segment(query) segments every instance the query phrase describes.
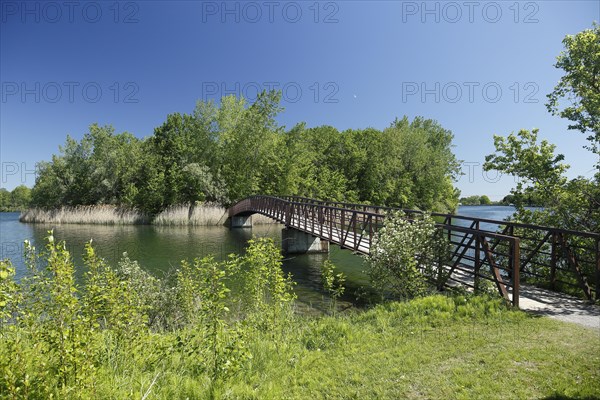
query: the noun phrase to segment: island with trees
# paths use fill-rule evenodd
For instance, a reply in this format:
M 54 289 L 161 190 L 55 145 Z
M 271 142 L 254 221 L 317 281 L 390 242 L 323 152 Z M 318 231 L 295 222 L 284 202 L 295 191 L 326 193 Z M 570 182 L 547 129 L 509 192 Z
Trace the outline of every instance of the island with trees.
M 79 142 L 69 136 L 57 155 L 37 165 L 37 179 L 31 193 L 31 205 L 37 209 L 23 215 L 23 221 L 34 222 L 44 211 L 69 207 L 74 214 L 80 206 L 98 206 L 99 214 L 106 213 L 107 206 L 139 213 L 129 221 L 150 221 L 166 210 L 182 205 L 184 214 L 197 205 L 224 206 L 254 194 L 275 195 L 293 195 L 320 199 L 448 212 L 456 210 L 459 192 L 452 185 L 459 172 L 460 164 L 451 150 L 453 134 L 435 121 L 422 118 L 394 120 L 387 129 L 380 130 L 372 128 L 340 131 L 330 126 L 307 127 L 303 122 L 288 130 L 276 123 L 275 116 L 282 111 L 279 92 L 262 92 L 254 103 L 248 105 L 244 99 L 233 96 L 224 97 L 219 105 L 209 102 L 198 102 L 192 114 L 172 114 L 148 137 L 140 139 L 130 133 L 116 133 L 113 127 L 93 124 Z M 98 223 L 108 222 L 99 217 Z

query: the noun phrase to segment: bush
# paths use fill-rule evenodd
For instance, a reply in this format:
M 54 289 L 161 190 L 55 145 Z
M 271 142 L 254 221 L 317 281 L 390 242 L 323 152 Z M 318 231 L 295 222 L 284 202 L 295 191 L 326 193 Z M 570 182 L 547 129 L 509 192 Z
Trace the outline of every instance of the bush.
M 378 290 L 383 297 L 390 297 L 398 299 L 411 298 L 424 295 L 430 291 L 430 284 L 435 281 L 439 287 L 446 278 L 444 265 L 449 253 L 449 245 L 440 230 L 436 228 L 434 220 L 427 214 L 416 214 L 409 219 L 403 212 L 397 212 L 387 217 L 383 226 L 375 238 L 368 260 L 369 269 L 368 274 L 374 287 Z

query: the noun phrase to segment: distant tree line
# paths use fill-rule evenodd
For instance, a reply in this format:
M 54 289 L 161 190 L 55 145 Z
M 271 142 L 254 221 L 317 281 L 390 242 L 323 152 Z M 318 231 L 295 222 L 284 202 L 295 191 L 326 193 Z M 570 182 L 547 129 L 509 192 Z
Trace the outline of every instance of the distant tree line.
M 31 189 L 24 185 L 20 185 L 9 191 L 4 188 L 0 188 L 0 212 L 4 212 L 19 211 L 23 210 L 29 207 L 31 200 Z
M 458 176 L 460 164 L 451 151 L 453 135 L 434 121 L 420 118 L 409 121 L 406 117 L 393 121 L 387 129 L 351 129 L 340 132 L 332 126 L 307 127 L 305 123 L 300 123 L 288 130 L 276 123 L 276 116 L 282 111 L 279 92 L 263 92 L 252 105 L 234 96 L 223 97 L 219 106 L 209 102 L 198 102 L 192 114 L 170 113 L 162 125 L 156 128 L 152 136 L 140 139 L 129 133 L 115 134 L 113 127 L 92 125 L 80 141 L 68 136 L 58 155 L 37 165 L 37 178 L 32 193 L 32 205 L 51 208 L 62 206 L 110 204 L 137 208 L 154 215 L 170 205 L 212 202 L 227 205 L 253 194 L 280 195 L 296 195 L 329 200 L 358 202 L 441 211 L 452 211 L 457 207 L 459 192 L 453 186 L 453 180 Z
M 487 195 L 473 195 L 471 196 L 463 197 L 459 200 L 461 205 L 489 205 L 493 204 L 493 203 Z
M 534 194 L 526 193 L 528 194 L 517 193 L 506 195 L 501 201 L 493 201 L 486 195 L 476 195 L 461 197 L 459 201 L 461 205 L 514 205 L 518 207 L 523 206 L 527 207 L 536 206 L 543 206 L 543 201 L 539 197 Z

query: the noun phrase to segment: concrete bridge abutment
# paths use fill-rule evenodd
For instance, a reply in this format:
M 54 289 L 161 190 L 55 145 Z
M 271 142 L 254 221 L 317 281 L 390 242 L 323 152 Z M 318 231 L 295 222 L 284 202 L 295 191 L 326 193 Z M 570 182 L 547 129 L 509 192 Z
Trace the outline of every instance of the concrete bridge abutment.
M 230 220 L 230 227 L 233 228 L 252 228 L 252 218 L 251 214 L 246 216 L 232 216 Z
M 285 254 L 323 253 L 329 253 L 329 242 L 321 239 L 310 234 L 296 230 L 297 229 L 284 228 L 282 231 L 282 249 Z

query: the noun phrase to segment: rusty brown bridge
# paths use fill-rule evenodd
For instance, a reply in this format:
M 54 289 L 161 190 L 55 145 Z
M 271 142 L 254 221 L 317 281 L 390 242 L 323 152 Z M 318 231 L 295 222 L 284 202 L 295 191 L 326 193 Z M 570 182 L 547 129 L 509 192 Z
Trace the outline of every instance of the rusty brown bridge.
M 519 306 L 519 289 L 522 282 L 568 293 L 593 301 L 600 298 L 600 233 L 583 232 L 511 222 L 439 213 L 431 213 L 437 222 L 437 228 L 443 231 L 451 245 L 451 252 L 444 266 L 449 277 L 444 284 L 449 286 L 462 285 L 474 289 L 476 282 L 487 280 L 493 283 L 503 297 L 515 306 Z M 285 225 L 283 232 L 282 244 L 284 252 L 319 252 L 328 251 L 330 243 L 363 255 L 368 255 L 377 232 L 382 228 L 385 218 L 392 212 L 402 210 L 409 218 L 422 211 L 347 203 L 323 201 L 299 197 L 254 196 L 241 200 L 229 208 L 231 228 L 252 227 L 252 214 L 262 214 Z

